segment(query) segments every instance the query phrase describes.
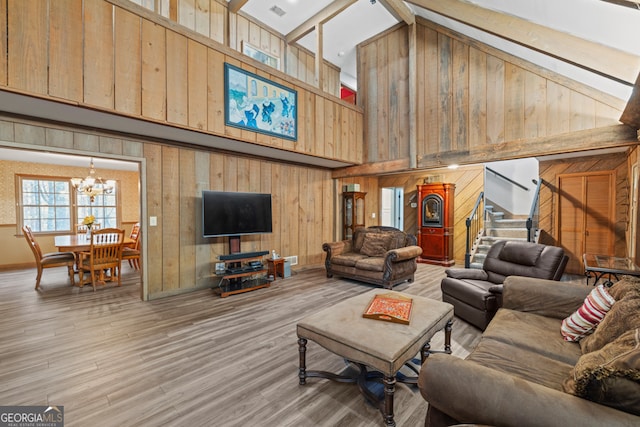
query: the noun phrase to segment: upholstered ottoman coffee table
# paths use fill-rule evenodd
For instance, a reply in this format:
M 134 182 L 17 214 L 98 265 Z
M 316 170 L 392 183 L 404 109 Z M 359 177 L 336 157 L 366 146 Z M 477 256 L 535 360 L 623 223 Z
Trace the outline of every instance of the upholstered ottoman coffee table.
M 383 289 L 376 289 L 346 300 L 303 319 L 298 322 L 297 327 L 299 358 L 299 384 L 304 385 L 308 377 L 319 377 L 336 381 L 358 383 L 360 390 L 368 400 L 379 407 L 387 426 L 395 426 L 393 407 L 393 402 L 397 372 L 420 352 L 422 362 L 432 351 L 429 342 L 435 333 L 444 329 L 445 333 L 445 345 L 444 352 L 451 353 L 451 329 L 454 313 L 452 305 L 436 300 Z M 376 294 L 386 294 L 412 298 L 412 305 L 409 325 L 362 317 L 363 313 Z M 359 373 L 351 375 L 344 375 L 321 371 L 306 371 L 306 350 L 308 339 L 349 361 L 359 368 Z M 384 394 L 381 400 L 366 387 L 366 382 L 381 377 L 384 388 Z M 401 381 L 415 384 L 415 378 L 403 378 Z M 370 372 L 367 368 L 372 368 L 375 372 Z

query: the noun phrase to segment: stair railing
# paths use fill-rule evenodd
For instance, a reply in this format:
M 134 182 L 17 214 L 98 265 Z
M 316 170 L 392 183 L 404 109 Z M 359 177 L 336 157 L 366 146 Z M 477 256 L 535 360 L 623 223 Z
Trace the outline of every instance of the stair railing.
M 528 188 L 521 184 L 508 177 L 489 167 L 484 166 L 486 170 L 492 173 L 496 176 L 508 182 L 513 185 L 518 187 L 525 191 L 529 191 L 529 188 Z M 535 184 L 535 180 L 533 180 L 534 182 Z
M 531 180 L 536 186 L 535 192 L 530 210 L 529 216 L 526 221 L 527 235 L 527 241 L 530 242 L 534 241 L 538 229 L 539 221 L 539 196 L 542 179 L 535 180 Z
M 480 192 L 473 209 L 466 221 L 466 240 L 465 263 L 465 268 L 470 268 L 472 242 L 472 238 L 475 242 L 475 240 L 482 229 L 484 224 L 484 192 Z

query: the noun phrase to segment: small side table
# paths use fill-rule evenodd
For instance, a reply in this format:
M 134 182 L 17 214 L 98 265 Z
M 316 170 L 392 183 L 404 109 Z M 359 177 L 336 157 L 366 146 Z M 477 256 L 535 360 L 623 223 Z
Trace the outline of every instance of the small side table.
M 607 255 L 587 254 L 583 254 L 583 258 L 585 269 L 585 274 L 587 281 L 587 285 L 589 285 L 589 280 L 592 275 L 595 277 L 594 287 L 603 276 L 608 275 L 608 279 L 604 282 L 609 287 L 612 283 L 612 276 L 618 281 L 617 274 L 640 277 L 640 266 L 636 265 L 630 258 L 606 256 Z
M 275 259 L 271 258 L 267 258 L 268 271 L 268 275 L 273 277 L 273 281 L 275 281 L 278 275 L 284 279 L 284 264 L 285 258 L 277 258 Z

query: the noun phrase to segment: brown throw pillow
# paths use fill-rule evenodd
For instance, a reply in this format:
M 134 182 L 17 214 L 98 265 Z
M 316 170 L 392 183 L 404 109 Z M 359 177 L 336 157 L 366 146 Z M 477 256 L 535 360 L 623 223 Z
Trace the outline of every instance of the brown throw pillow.
M 640 415 L 640 329 L 633 329 L 627 331 L 614 341 L 606 345 L 600 350 L 582 355 L 572 370 L 569 377 L 563 383 L 563 388 L 565 392 L 638 415 Z
M 607 344 L 613 341 L 625 332 L 631 329 L 640 328 L 640 298 L 635 298 L 625 297 L 613 305 L 602 321 L 596 328 L 593 334 L 587 336 L 580 340 L 580 346 L 583 354 L 589 353 L 601 349 Z
M 614 283 L 609 290 L 610 295 L 617 301 L 622 299 L 628 295 L 634 297 L 640 297 L 640 278 L 626 275 L 621 277 L 619 281 Z
M 364 242 L 360 251 L 361 254 L 372 257 L 381 257 L 385 255 L 388 249 L 392 235 L 380 233 L 367 233 L 364 238 Z
M 363 244 L 365 234 L 369 234 L 364 230 L 367 230 L 363 227 L 359 227 L 354 230 L 353 239 L 353 250 L 356 252 L 360 252 Z

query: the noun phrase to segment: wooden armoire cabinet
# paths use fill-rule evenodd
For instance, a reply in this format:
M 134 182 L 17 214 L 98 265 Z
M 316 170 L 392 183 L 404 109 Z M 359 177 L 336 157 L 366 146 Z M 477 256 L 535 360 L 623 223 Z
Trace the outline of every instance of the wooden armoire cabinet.
M 366 192 L 343 192 L 343 240 L 347 240 L 352 238 L 354 230 L 358 227 L 365 227 L 365 200 Z
M 454 202 L 455 184 L 449 183 L 432 183 L 417 186 L 418 192 L 418 244 L 423 251 L 417 262 L 448 266 L 455 264 L 453 256 L 454 218 Z

